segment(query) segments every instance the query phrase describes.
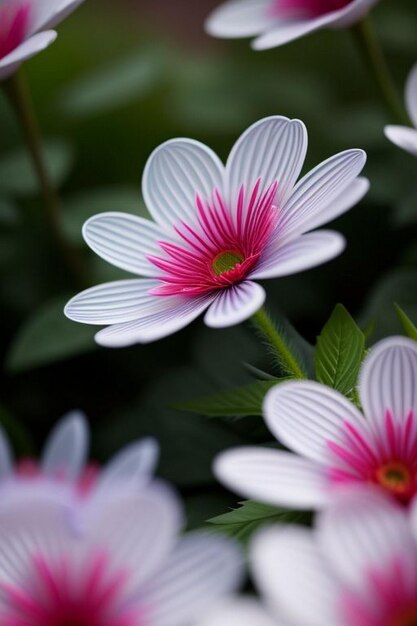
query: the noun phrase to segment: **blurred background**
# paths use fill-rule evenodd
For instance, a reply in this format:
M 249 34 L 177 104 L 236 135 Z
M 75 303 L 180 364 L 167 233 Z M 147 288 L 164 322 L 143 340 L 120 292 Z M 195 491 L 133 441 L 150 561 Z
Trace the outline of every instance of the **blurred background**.
M 261 117 L 277 113 L 303 119 L 310 133 L 306 170 L 337 151 L 352 147 L 366 148 L 369 158 L 366 173 L 373 185 L 364 201 L 332 226 L 348 237 L 348 249 L 338 260 L 299 276 L 266 282 L 269 309 L 279 320 L 283 315 L 312 344 L 337 302 L 342 302 L 363 326 L 372 330 L 370 341 L 401 330 L 391 303 L 397 300 L 415 322 L 417 318 L 417 162 L 384 139 L 383 125 L 394 121 L 387 112 L 349 31 L 325 31 L 275 50 L 254 53 L 246 41 L 219 41 L 204 34 L 203 22 L 217 0 L 88 0 L 60 26 L 57 42 L 25 66 L 42 128 L 50 171 L 61 193 L 65 234 L 80 253 L 89 285 L 127 276 L 94 256 L 81 239 L 81 226 L 88 217 L 101 211 L 118 210 L 147 215 L 140 193 L 141 174 L 149 153 L 161 142 L 174 136 L 190 136 L 210 144 L 224 159 L 242 130 Z M 36 454 L 47 432 L 59 417 L 75 407 L 86 411 L 93 428 L 93 455 L 101 462 L 131 439 L 153 433 L 163 447 L 159 474 L 177 484 L 187 503 L 190 526 L 196 526 L 237 501 L 216 484 L 209 468 L 215 452 L 240 443 L 267 441 L 268 435 L 259 416 L 241 420 L 210 418 L 177 410 L 172 405 L 196 396 L 253 381 L 253 366 L 275 374 L 268 355 L 248 325 L 228 330 L 209 331 L 200 319 L 185 331 L 157 343 L 120 350 L 99 349 L 92 340 L 96 329 L 67 321 L 61 313 L 66 300 L 79 290 L 57 255 L 44 223 L 41 202 L 13 113 L 0 92 L 0 419 L 11 437 L 18 455 Z M 417 59 L 416 0 L 382 0 L 373 13 L 376 28 L 401 92 L 407 73 Z

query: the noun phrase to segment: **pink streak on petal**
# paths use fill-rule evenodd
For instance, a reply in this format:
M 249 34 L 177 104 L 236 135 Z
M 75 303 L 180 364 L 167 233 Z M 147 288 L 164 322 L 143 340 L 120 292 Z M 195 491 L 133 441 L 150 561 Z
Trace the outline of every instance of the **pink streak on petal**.
M 319 17 L 328 13 L 342 9 L 350 4 L 353 0 L 274 0 L 271 7 L 271 15 L 289 18 L 314 18 Z
M 28 33 L 28 28 L 31 10 L 31 6 L 30 2 L 18 3 L 12 0 L 0 6 L 0 60 L 8 55 L 24 41 Z

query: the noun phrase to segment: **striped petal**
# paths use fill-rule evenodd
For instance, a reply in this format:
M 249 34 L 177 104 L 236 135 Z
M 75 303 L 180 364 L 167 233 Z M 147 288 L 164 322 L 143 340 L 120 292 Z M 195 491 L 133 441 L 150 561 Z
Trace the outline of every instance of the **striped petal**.
M 213 328 L 222 328 L 236 325 L 249 318 L 261 308 L 265 300 L 266 296 L 265 290 L 259 285 L 251 281 L 244 281 L 244 282 L 234 285 L 227 289 L 222 290 L 215 298 L 204 318 L 206 325 Z
M 52 431 L 46 443 L 42 456 L 42 468 L 45 474 L 56 477 L 64 476 L 64 477 L 75 481 L 81 473 L 87 460 L 89 444 L 89 429 L 84 414 L 75 410 L 61 419 Z
M 57 36 L 57 33 L 53 31 L 46 31 L 33 35 L 16 48 L 9 54 L 0 59 L 0 80 L 7 78 L 15 72 L 23 62 L 29 59 L 45 49 L 52 43 L 54 42 Z

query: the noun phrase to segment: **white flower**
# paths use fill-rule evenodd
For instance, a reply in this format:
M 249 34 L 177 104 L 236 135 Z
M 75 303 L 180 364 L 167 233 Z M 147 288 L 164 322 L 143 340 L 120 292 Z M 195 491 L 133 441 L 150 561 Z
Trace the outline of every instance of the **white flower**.
M 207 309 L 204 320 L 208 326 L 218 328 L 237 324 L 253 315 L 263 304 L 266 292 L 255 280 L 285 276 L 313 267 L 334 257 L 343 250 L 344 240 L 339 233 L 323 230 L 308 232 L 345 212 L 360 200 L 368 189 L 368 180 L 358 177 L 367 159 L 363 150 L 346 150 L 322 163 L 296 183 L 303 166 L 307 145 L 307 132 L 302 122 L 275 115 L 257 122 L 242 135 L 233 148 L 226 165 L 205 145 L 189 139 L 174 139 L 163 144 L 151 155 L 145 168 L 142 186 L 144 199 L 155 222 L 123 213 L 104 213 L 93 217 L 84 224 L 83 234 L 90 247 L 104 259 L 121 268 L 147 278 L 113 282 L 88 289 L 71 300 L 65 308 L 66 315 L 77 322 L 111 325 L 96 335 L 98 344 L 113 347 L 150 342 L 180 330 Z
M 228 0 L 214 11 L 208 19 L 206 25 L 207 32 L 214 36 L 224 38 L 257 37 L 253 43 L 253 48 L 260 50 L 279 46 L 323 28 L 344 28 L 350 26 L 364 17 L 379 0 Z
M 56 32 L 50 29 L 60 22 L 84 0 L 0 0 L 0 80 L 7 78 L 17 70 L 21 63 L 35 55 L 50 45 L 57 36 Z
M 337 391 L 313 381 L 290 381 L 279 384 L 269 391 L 264 402 L 265 421 L 277 439 L 295 453 L 258 447 L 239 448 L 220 454 L 215 463 L 215 471 L 221 481 L 244 496 L 273 504 L 305 509 L 326 505 L 336 493 L 354 484 L 373 484 L 396 500 L 407 505 L 417 492 L 417 343 L 407 338 L 394 337 L 382 341 L 373 347 L 364 362 L 359 381 L 359 395 L 364 415 L 349 401 Z
M 188 626 L 219 597 L 234 590 L 240 582 L 240 556 L 234 545 L 225 539 L 202 533 L 190 533 L 180 538 L 182 513 L 177 499 L 167 487 L 155 481 L 135 494 L 127 493 L 115 499 L 111 495 L 90 508 L 88 517 L 82 527 L 73 524 L 71 512 L 57 500 L 28 495 L 25 501 L 15 502 L 0 510 L 0 623 L 4 626 L 76 626 Z
M 391 125 L 386 126 L 384 130 L 386 137 L 398 146 L 417 157 L 417 63 L 411 71 L 406 84 L 405 95 L 405 101 L 408 114 L 415 128 L 403 126 Z

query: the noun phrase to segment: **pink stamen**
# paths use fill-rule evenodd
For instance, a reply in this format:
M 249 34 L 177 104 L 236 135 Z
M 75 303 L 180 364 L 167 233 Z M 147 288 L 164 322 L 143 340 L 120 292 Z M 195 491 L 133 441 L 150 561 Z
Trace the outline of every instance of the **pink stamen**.
M 19 2 L 16 0 L 7 1 L 0 5 L 0 60 L 8 55 L 26 39 L 28 32 L 31 9 L 31 2 Z
M 317 18 L 328 13 L 342 9 L 350 4 L 354 0 L 273 0 L 270 9 L 271 16 L 283 16 L 289 19 Z

